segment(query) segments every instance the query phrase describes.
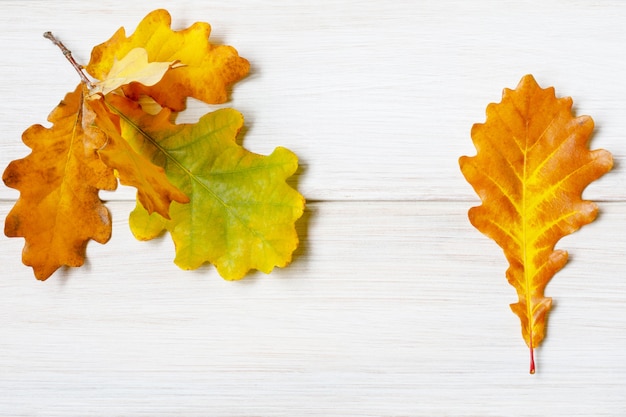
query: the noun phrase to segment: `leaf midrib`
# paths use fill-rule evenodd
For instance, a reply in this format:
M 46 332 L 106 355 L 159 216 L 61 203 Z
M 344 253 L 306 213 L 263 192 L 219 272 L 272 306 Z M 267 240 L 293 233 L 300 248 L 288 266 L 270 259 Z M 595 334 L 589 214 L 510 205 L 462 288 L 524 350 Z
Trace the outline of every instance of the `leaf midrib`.
M 530 292 L 531 277 L 528 271 L 528 244 L 527 237 L 528 221 L 527 206 L 526 202 L 527 198 L 528 168 L 528 143 L 529 139 L 528 134 L 529 129 L 528 128 L 529 122 L 526 118 L 525 123 L 525 131 L 523 155 L 523 161 L 524 161 L 522 177 L 522 200 L 521 205 L 522 227 L 522 257 L 524 268 L 524 278 L 527 315 L 529 323 L 529 348 L 533 350 L 533 331 L 534 323 L 531 304 L 532 300 Z

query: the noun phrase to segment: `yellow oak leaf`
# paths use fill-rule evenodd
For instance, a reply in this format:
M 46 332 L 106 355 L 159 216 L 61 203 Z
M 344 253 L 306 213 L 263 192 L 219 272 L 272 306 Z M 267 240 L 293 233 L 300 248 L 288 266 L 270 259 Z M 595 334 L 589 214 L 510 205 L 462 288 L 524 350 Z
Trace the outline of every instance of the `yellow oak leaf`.
M 83 265 L 87 242 L 91 239 L 105 244 L 111 236 L 111 216 L 98 195 L 99 190 L 114 190 L 118 184 L 113 172 L 99 158 L 95 150 L 107 141 L 99 129 L 83 128 L 82 121 L 84 115 L 83 100 L 87 90 L 80 84 L 75 91 L 66 95 L 63 101 L 53 110 L 48 119 L 53 125 L 50 129 L 36 124 L 23 133 L 23 142 L 33 150 L 23 159 L 12 161 L 2 174 L 5 185 L 20 191 L 20 197 L 6 219 L 4 232 L 9 237 L 24 237 L 23 263 L 33 268 L 36 277 L 44 281 L 61 266 L 78 266 Z M 88 141 L 83 140 L 85 136 L 89 137 Z
M 139 47 L 147 50 L 149 62 L 170 62 L 177 61 L 185 66 L 172 71 L 167 71 L 161 80 L 152 86 L 133 83 L 123 88 L 126 96 L 136 100 L 143 94 L 150 96 L 162 106 L 175 111 L 184 110 L 186 97 L 192 97 L 211 104 L 219 104 L 227 101 L 229 85 L 243 78 L 249 72 L 249 64 L 247 60 L 239 56 L 236 50 L 229 46 L 211 44 L 208 39 L 211 29 L 208 23 L 198 22 L 186 29 L 178 31 L 171 30 L 171 18 L 167 10 L 159 9 L 148 14 L 140 23 L 132 35 L 126 38 L 124 27 L 120 28 L 109 40 L 93 48 L 89 64 L 85 67 L 89 74 L 98 79 L 105 79 L 116 61 L 123 58 L 132 49 Z
M 143 48 L 138 47 L 130 50 L 121 60 L 115 60 L 108 74 L 100 81 L 94 83 L 94 87 L 90 90 L 90 94 L 100 94 L 105 95 L 123 86 L 136 82 L 146 86 L 152 86 L 161 80 L 166 72 L 171 68 L 176 68 L 176 61 L 166 62 L 148 62 L 148 52 Z
M 506 278 L 516 289 L 519 301 L 511 305 L 512 310 L 520 318 L 523 338 L 530 349 L 532 374 L 535 370 L 533 351 L 544 338 L 547 315 L 553 299 L 544 296 L 544 290 L 549 281 L 567 262 L 567 252 L 553 249 L 560 239 L 594 220 L 597 214 L 597 207 L 593 202 L 581 200 L 581 195 L 586 186 L 610 170 L 612 166 L 612 156 L 607 150 L 588 150 L 588 142 L 593 129 L 593 120 L 588 116 L 574 117 L 571 112 L 572 98 L 555 98 L 554 88 L 541 89 L 531 75 L 525 75 L 515 90 L 505 89 L 500 103 L 488 105 L 486 123 L 473 125 L 471 135 L 478 154 L 473 157 L 462 156 L 459 161 L 462 173 L 480 197 L 482 205 L 469 209 L 469 221 L 479 230 L 496 241 L 502 248 L 509 263 Z
M 189 204 L 172 203 L 170 210 L 171 221 L 156 214 L 149 215 L 139 203 L 131 215 L 130 222 L 131 228 L 136 237 L 144 240 L 154 238 L 166 228 L 171 234 L 176 248 L 175 264 L 184 269 L 194 269 L 206 262 L 213 263 L 223 278 L 231 280 L 240 279 L 252 268 L 268 273 L 276 266 L 282 267 L 290 262 L 292 253 L 299 244 L 294 222 L 303 214 L 304 198 L 285 182 L 297 170 L 297 158 L 292 152 L 280 147 L 268 156 L 253 154 L 236 143 L 236 136 L 243 124 L 243 116 L 233 109 L 222 109 L 203 116 L 197 124 L 171 124 L 169 110 L 165 109 L 155 116 L 145 113 L 137 103 L 116 95 L 106 98 L 112 110 L 125 115 L 122 121 L 122 134 L 136 150 L 141 148 L 146 157 L 164 168 L 169 180 L 189 197 Z
M 144 156 L 140 153 L 136 152 L 120 134 L 120 127 L 119 116 L 110 112 L 106 105 L 102 96 L 96 99 L 88 100 L 83 122 L 91 127 L 101 129 L 107 137 L 106 143 L 98 150 L 98 154 L 104 163 L 115 170 L 122 184 L 137 187 L 137 198 L 149 213 L 156 212 L 168 219 L 170 202 L 188 203 L 189 199 L 186 195 L 169 182 L 162 168 L 153 164 Z

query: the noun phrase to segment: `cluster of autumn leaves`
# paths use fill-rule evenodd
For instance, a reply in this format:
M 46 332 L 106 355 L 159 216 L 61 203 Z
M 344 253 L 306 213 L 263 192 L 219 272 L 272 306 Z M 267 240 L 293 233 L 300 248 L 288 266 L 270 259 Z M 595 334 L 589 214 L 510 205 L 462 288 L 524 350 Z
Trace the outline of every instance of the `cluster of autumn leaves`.
M 303 212 L 305 199 L 285 182 L 297 170 L 297 157 L 280 146 L 269 157 L 252 154 L 234 142 L 244 120 L 239 112 L 226 108 L 206 114 L 196 124 L 175 124 L 176 114 L 184 109 L 187 96 L 215 104 L 226 102 L 228 86 L 246 76 L 250 66 L 232 47 L 209 44 L 210 26 L 199 22 L 182 31 L 172 31 L 168 11 L 158 9 L 146 16 L 129 38 L 121 28 L 108 41 L 94 48 L 86 71 L 95 81 L 86 79 L 57 106 L 48 118 L 53 127 L 32 126 L 24 132 L 23 142 L 33 150 L 26 158 L 11 162 L 2 176 L 6 185 L 20 190 L 20 197 L 5 221 L 5 235 L 25 238 L 23 262 L 33 267 L 37 279 L 46 279 L 61 266 L 82 266 L 88 240 L 105 243 L 111 235 L 111 216 L 97 194 L 101 190 L 114 190 L 119 182 L 137 188 L 137 203 L 128 220 L 135 237 L 147 241 L 167 229 L 176 245 L 176 265 L 190 270 L 210 261 L 225 279 L 241 279 L 251 268 L 270 273 L 274 266 L 286 266 L 299 242 L 294 225 Z M 478 153 L 473 157 L 460 157 L 461 171 L 483 202 L 469 211 L 470 223 L 500 244 L 510 265 L 505 276 L 517 290 L 519 300 L 510 307 L 520 317 L 523 337 L 531 351 L 531 372 L 534 372 L 533 350 L 544 339 L 546 319 L 552 300 L 543 293 L 550 278 L 567 263 L 567 252 L 553 249 L 560 238 L 596 219 L 597 205 L 581 199 L 583 188 L 612 168 L 612 155 L 604 150 L 589 151 L 588 143 L 594 124 L 589 116 L 573 117 L 571 98 L 556 98 L 553 88 L 541 89 L 532 76 L 526 75 L 515 90 L 505 89 L 501 103 L 488 105 L 486 123 L 474 125 L 471 134 Z
M 198 22 L 183 31 L 172 31 L 169 12 L 158 9 L 145 17 L 131 36 L 126 36 L 122 27 L 110 40 L 94 48 L 86 72 L 98 81 L 81 82 L 50 114 L 51 129 L 36 124 L 23 133 L 23 142 L 33 150 L 27 157 L 10 163 L 3 175 L 5 185 L 20 190 L 20 197 L 5 220 L 5 234 L 10 237 L 24 237 L 23 263 L 32 267 L 37 278 L 46 279 L 61 266 L 79 266 L 84 263 L 86 246 L 90 239 L 104 244 L 112 234 L 111 215 L 98 196 L 99 190 L 115 190 L 119 182 L 137 188 L 137 203 L 128 220 L 133 234 L 140 240 L 152 239 L 165 230 L 169 231 L 175 244 L 175 263 L 183 269 L 195 269 L 207 261 L 213 264 L 225 279 L 240 279 L 251 269 L 269 272 L 276 266 L 286 266 L 298 243 L 294 222 L 303 214 L 304 198 L 285 182 L 297 170 L 297 157 L 287 149 L 278 148 L 269 156 L 256 155 L 239 146 L 235 139 L 243 124 L 243 116 L 234 109 L 225 108 L 206 114 L 196 124 L 175 124 L 176 114 L 185 109 L 187 96 L 213 104 L 226 102 L 228 86 L 244 77 L 249 72 L 249 63 L 231 47 L 212 45 L 209 41 L 210 25 Z

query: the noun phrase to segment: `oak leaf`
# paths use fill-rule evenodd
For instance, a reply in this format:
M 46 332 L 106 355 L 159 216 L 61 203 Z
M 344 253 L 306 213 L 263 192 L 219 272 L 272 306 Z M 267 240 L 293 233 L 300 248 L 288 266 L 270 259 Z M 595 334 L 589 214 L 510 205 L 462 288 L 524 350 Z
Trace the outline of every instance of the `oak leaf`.
M 131 215 L 129 224 L 136 237 L 145 240 L 154 238 L 165 229 L 169 230 L 176 247 L 175 264 L 184 269 L 194 269 L 206 262 L 211 262 L 226 280 L 240 279 L 252 268 L 268 273 L 276 266 L 284 266 L 290 262 L 292 253 L 299 244 L 294 222 L 303 214 L 304 198 L 285 182 L 297 170 L 297 158 L 292 152 L 280 147 L 268 156 L 253 154 L 236 143 L 235 139 L 244 122 L 241 114 L 232 109 L 222 109 L 205 115 L 195 124 L 171 124 L 169 110 L 165 109 L 155 116 L 145 113 L 138 104 L 118 96 L 111 96 L 110 107 L 125 115 L 122 124 L 122 134 L 134 148 L 141 148 L 150 160 L 164 168 L 169 180 L 190 198 L 189 204 L 172 204 L 170 210 L 171 221 L 156 214 L 149 215 L 139 203 Z
M 553 299 L 544 296 L 544 290 L 552 276 L 567 263 L 567 251 L 553 249 L 560 238 L 595 220 L 598 208 L 593 202 L 581 200 L 581 195 L 586 186 L 610 170 L 612 166 L 612 156 L 607 150 L 588 150 L 588 142 L 593 129 L 593 122 L 590 116 L 573 117 L 571 110 L 572 98 L 555 98 L 554 88 L 541 89 L 531 75 L 525 75 L 515 90 L 505 89 L 500 103 L 488 105 L 486 123 L 473 125 L 471 135 L 478 154 L 473 157 L 462 156 L 459 161 L 462 173 L 480 197 L 483 205 L 469 209 L 469 221 L 479 230 L 496 241 L 502 248 L 510 266 L 506 273 L 509 283 L 516 288 L 519 301 L 511 305 L 511 309 L 520 318 L 523 337 L 531 352 L 531 374 L 535 371 L 533 351 L 544 338 L 547 315 Z
M 177 61 L 185 66 L 172 71 L 167 71 L 161 80 L 153 86 L 148 86 L 137 83 L 130 84 L 123 89 L 127 97 L 138 100 L 141 95 L 148 95 L 163 107 L 179 112 L 185 108 L 186 97 L 193 97 L 210 104 L 219 104 L 227 101 L 229 85 L 243 78 L 249 72 L 249 61 L 239 56 L 234 48 L 224 45 L 213 45 L 208 40 L 211 30 L 210 24 L 203 22 L 197 22 L 185 30 L 175 31 L 171 29 L 171 18 L 167 10 L 159 9 L 150 13 L 141 21 L 132 36 L 126 37 L 124 28 L 120 28 L 109 40 L 95 47 L 92 51 L 90 62 L 85 68 L 89 74 L 98 79 L 104 79 L 111 70 L 116 60 L 121 60 L 132 48 L 140 47 L 146 49 L 150 62 L 170 62 Z
M 111 236 L 111 217 L 98 195 L 99 190 L 114 190 L 118 184 L 113 171 L 102 162 L 95 151 L 106 142 L 106 138 L 99 130 L 88 126 L 83 127 L 85 88 L 80 84 L 74 92 L 67 94 L 63 101 L 53 110 L 48 119 L 53 125 L 50 129 L 36 124 L 23 133 L 23 142 L 33 150 L 27 157 L 11 162 L 2 175 L 5 184 L 20 191 L 20 196 L 5 220 L 5 234 L 10 237 L 25 237 L 25 245 L 22 256 L 24 264 L 32 266 L 36 277 L 45 280 L 61 266 L 81 266 L 84 262 L 87 242 L 91 239 L 105 244 Z M 84 141 L 86 135 L 90 140 Z
M 97 152 L 102 161 L 109 167 L 114 169 L 122 184 L 132 186 L 137 189 L 137 198 L 150 213 L 156 212 L 169 219 L 169 208 L 172 201 L 176 201 L 180 203 L 186 203 L 190 200 L 185 194 L 169 182 L 162 167 L 152 164 L 142 153 L 135 151 L 121 135 L 119 116 L 110 112 L 105 103 L 103 97 L 97 96 L 100 98 L 88 100 L 87 110 L 85 114 L 85 122 L 90 124 L 94 128 L 101 129 L 107 138 L 106 142 Z

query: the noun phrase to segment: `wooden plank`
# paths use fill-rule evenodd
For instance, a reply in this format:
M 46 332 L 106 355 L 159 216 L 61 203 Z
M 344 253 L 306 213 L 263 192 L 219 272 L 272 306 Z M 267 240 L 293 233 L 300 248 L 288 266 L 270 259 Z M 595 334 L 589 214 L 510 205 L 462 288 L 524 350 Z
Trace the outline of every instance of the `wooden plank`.
M 293 264 L 270 275 L 254 274 L 240 282 L 224 282 L 209 265 L 197 271 L 179 271 L 171 262 L 173 248 L 167 237 L 151 242 L 135 242 L 127 228 L 126 215 L 132 208 L 131 202 L 113 202 L 114 234 L 109 245 L 90 244 L 88 266 L 60 272 L 42 284 L 18 261 L 22 239 L 0 239 L 0 264 L 4 267 L 0 284 L 0 402 L 3 415 L 92 416 L 127 415 L 305 416 L 492 415 L 615 416 L 626 412 L 623 394 L 626 387 L 626 317 L 622 311 L 626 290 L 624 262 L 626 203 L 603 203 L 601 220 L 562 240 L 557 247 L 570 250 L 571 261 L 550 283 L 547 293 L 555 299 L 546 342 L 538 350 L 538 374 L 528 375 L 528 351 L 521 339 L 518 320 L 507 307 L 516 297 L 503 275 L 507 265 L 498 246 L 471 227 L 466 218 L 467 203 L 441 202 L 327 202 L 310 204 L 298 230 L 303 240 Z M 11 204 L 1 202 L 0 215 L 4 219 Z
M 114 234 L 108 245 L 89 244 L 89 263 L 80 269 L 62 270 L 42 284 L 20 260 L 23 239 L 0 238 L 0 415 L 45 416 L 175 415 L 196 416 L 414 416 L 485 415 L 616 416 L 626 414 L 625 248 L 626 194 L 619 166 L 624 165 L 626 120 L 622 115 L 626 3 L 615 1 L 600 2 L 555 0 L 551 2 L 322 0 L 313 3 L 240 0 L 211 4 L 198 0 L 161 3 L 172 12 L 174 28 L 183 28 L 200 19 L 212 23 L 214 41 L 235 46 L 252 64 L 252 74 L 234 88 L 231 103 L 246 116 L 245 147 L 266 155 L 276 146 L 287 146 L 299 155 L 302 167 L 294 181 L 309 201 L 304 219 L 297 225 L 302 241 L 292 264 L 267 276 L 255 272 L 241 282 L 224 282 L 211 266 L 184 272 L 172 265 L 173 247 L 168 237 L 138 243 L 129 232 L 126 219 L 135 193 L 129 188 L 102 194 L 114 216 Z M 600 219 L 556 245 L 570 252 L 570 261 L 548 286 L 547 295 L 554 298 L 547 338 L 537 352 L 538 374 L 528 375 L 528 352 L 521 338 L 519 323 L 507 305 L 516 299 L 503 274 L 507 266 L 500 248 L 469 225 L 465 211 L 478 200 L 458 170 L 457 156 L 475 153 L 468 134 L 473 123 L 484 122 L 487 103 L 500 101 L 502 87 L 514 87 L 525 73 L 534 73 L 541 86 L 555 85 L 558 96 L 573 96 L 576 114 L 590 114 L 598 126 L 591 145 L 613 151 L 617 169 L 590 187 L 585 197 L 602 201 Z M 125 25 L 129 34 L 155 2 L 106 0 L 95 3 L 73 0 L 51 2 L 5 0 L 1 2 L 0 111 L 1 115 L 0 169 L 29 151 L 18 139 L 26 126 L 44 122 L 48 113 L 78 80 L 59 52 L 40 34 L 51 29 L 72 49 L 79 62 L 88 62 L 91 48 Z M 19 193 L 0 186 L 0 219 L 4 219 Z M 208 108 L 193 102 L 180 121 L 191 122 Z
M 231 104 L 246 116 L 245 145 L 254 152 L 268 154 L 275 146 L 284 146 L 298 153 L 302 167 L 296 182 L 309 200 L 467 200 L 476 198 L 458 171 L 458 156 L 475 153 L 469 136 L 471 124 L 484 121 L 486 104 L 499 101 L 503 87 L 514 88 L 524 73 L 534 73 L 541 86 L 555 85 L 558 96 L 573 96 L 577 114 L 592 114 L 598 127 L 592 146 L 611 149 L 618 163 L 624 165 L 626 120 L 622 115 L 626 65 L 622 52 L 626 39 L 626 5 L 622 2 L 583 2 L 559 1 L 524 3 L 508 1 L 490 2 L 341 1 L 324 0 L 309 4 L 242 0 L 207 6 L 203 1 L 168 2 L 175 28 L 184 28 L 197 19 L 211 22 L 215 41 L 233 45 L 252 62 L 251 75 L 235 87 Z M 0 86 L 3 139 L 0 143 L 0 168 L 29 152 L 18 140 L 25 128 L 34 123 L 44 123 L 48 113 L 79 80 L 56 48 L 40 36 L 43 31 L 52 30 L 73 49 L 79 62 L 87 62 L 91 47 L 109 38 L 118 27 L 125 26 L 130 34 L 144 14 L 154 6 L 151 2 L 100 1 L 96 8 L 92 3 L 70 0 L 56 2 L 54 7 L 37 1 L 4 0 L 1 14 L 3 60 L 0 64 Z M 590 189 L 591 197 L 623 202 L 626 192 L 619 175 L 609 175 Z M 183 120 L 194 120 L 206 107 L 194 107 Z M 16 198 L 17 192 L 0 187 L 0 198 Z M 133 199 L 133 190 L 115 193 L 117 199 Z

